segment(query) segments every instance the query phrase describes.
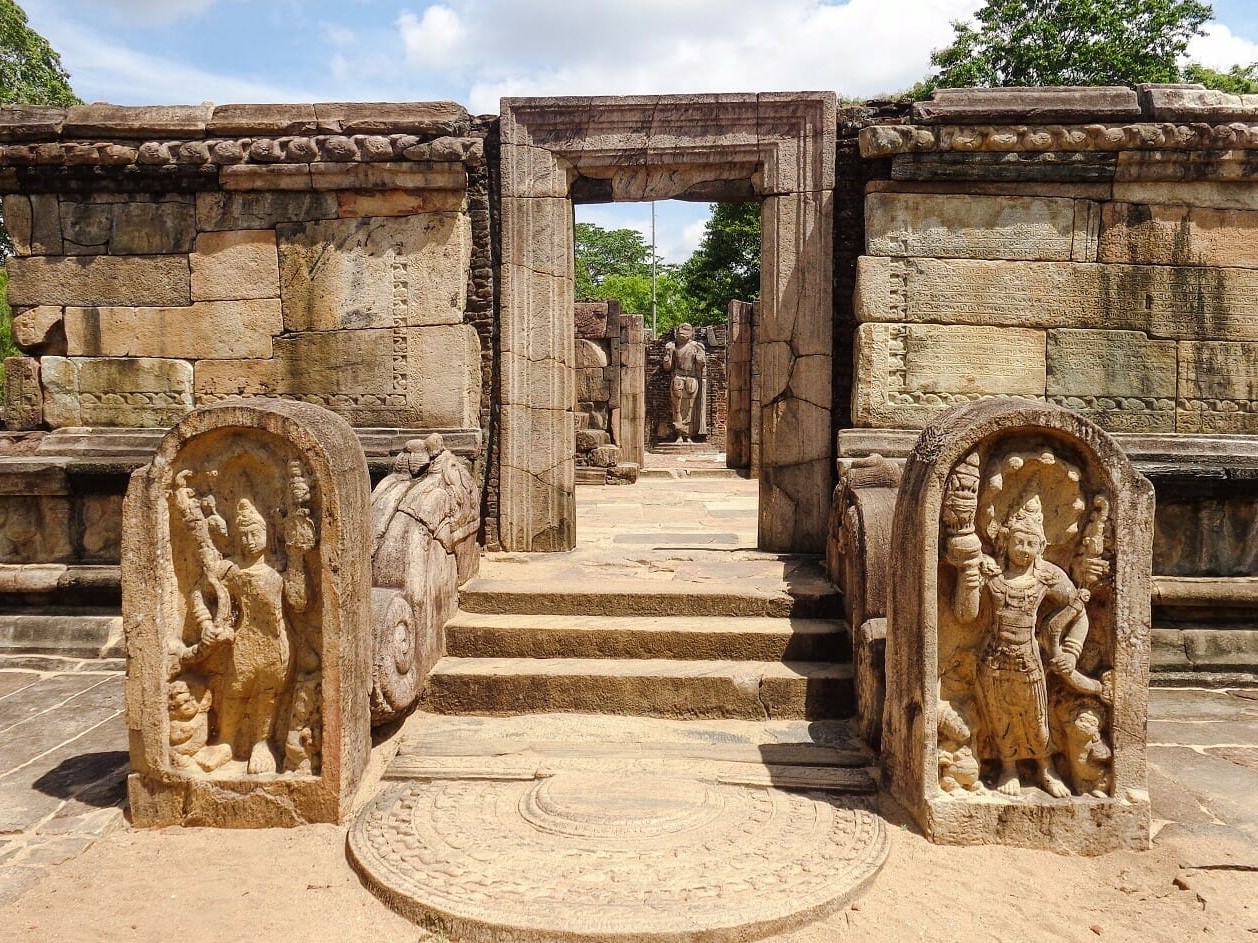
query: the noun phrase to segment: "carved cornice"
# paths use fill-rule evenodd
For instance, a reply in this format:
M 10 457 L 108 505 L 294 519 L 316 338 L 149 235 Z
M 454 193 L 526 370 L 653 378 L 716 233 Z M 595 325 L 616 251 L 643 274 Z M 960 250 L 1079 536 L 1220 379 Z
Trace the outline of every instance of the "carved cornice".
M 876 126 L 863 129 L 858 137 L 862 157 L 872 158 L 914 153 L 943 152 L 1112 152 L 1134 150 L 1258 150 L 1258 120 L 1244 123 L 1216 124 L 1135 123 L 1125 124 L 1050 125 L 1017 124 L 972 126 L 914 126 L 908 125 Z

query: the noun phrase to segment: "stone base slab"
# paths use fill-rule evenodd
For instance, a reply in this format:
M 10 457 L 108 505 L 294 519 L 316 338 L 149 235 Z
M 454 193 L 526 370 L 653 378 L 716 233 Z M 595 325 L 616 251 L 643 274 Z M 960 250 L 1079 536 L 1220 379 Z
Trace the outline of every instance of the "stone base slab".
M 1147 850 L 1150 846 L 1150 803 L 1147 793 L 1132 793 L 1126 799 L 1079 797 L 1051 801 L 1044 793 L 1032 801 L 991 796 L 987 802 L 969 797 L 959 801 L 943 795 L 926 801 L 917 823 L 926 837 L 934 843 L 957 845 L 999 844 L 1050 851 L 1057 853 L 1094 856 L 1120 850 Z M 913 819 L 889 793 L 881 791 L 878 804 L 885 815 Z

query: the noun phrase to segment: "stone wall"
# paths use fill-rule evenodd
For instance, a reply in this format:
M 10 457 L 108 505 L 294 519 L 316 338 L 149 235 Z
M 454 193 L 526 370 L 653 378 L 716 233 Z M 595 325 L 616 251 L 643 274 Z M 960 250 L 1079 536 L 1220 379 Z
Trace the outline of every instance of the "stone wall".
M 9 363 L 9 428 L 169 426 L 192 408 L 235 395 L 277 396 L 325 405 L 359 426 L 480 431 L 488 420 L 493 292 L 489 242 L 489 190 L 483 150 L 484 129 L 453 103 L 362 105 L 14 108 L 0 114 L 0 191 L 17 254 L 9 263 L 9 298 L 15 312 L 15 339 L 30 359 Z
M 860 131 L 861 154 L 890 163 L 890 178 L 869 183 L 865 203 L 865 254 L 859 262 L 855 293 L 856 316 L 854 425 L 867 428 L 920 428 L 952 404 L 1000 395 L 1024 396 L 1066 406 L 1112 431 L 1154 433 L 1250 433 L 1258 431 L 1258 188 L 1258 125 L 1258 107 L 1191 88 L 1142 87 L 1139 93 L 1128 89 L 1061 89 L 948 92 L 914 108 L 912 121 Z M 1042 117 L 1042 124 L 1026 124 L 1028 112 Z

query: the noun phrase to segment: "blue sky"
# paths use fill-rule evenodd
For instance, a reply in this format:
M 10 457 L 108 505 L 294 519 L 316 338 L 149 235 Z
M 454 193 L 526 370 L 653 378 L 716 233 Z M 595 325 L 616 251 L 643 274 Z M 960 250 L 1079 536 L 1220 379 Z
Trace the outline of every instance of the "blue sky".
M 927 73 L 930 51 L 951 40 L 950 21 L 971 15 L 982 0 L 768 0 L 585 0 L 579 6 L 567 0 L 244 0 L 19 0 L 34 27 L 60 52 L 77 94 L 85 100 L 133 104 L 254 101 L 455 100 L 476 113 L 495 113 L 502 95 L 612 94 L 831 89 L 851 98 L 904 89 Z M 1251 0 L 1218 0 L 1208 35 L 1195 43 L 1192 57 L 1216 68 L 1258 61 L 1258 4 Z M 684 259 L 701 233 L 705 207 L 670 203 L 658 207 L 660 252 L 672 262 Z M 581 207 L 582 220 L 649 230 L 650 206 Z

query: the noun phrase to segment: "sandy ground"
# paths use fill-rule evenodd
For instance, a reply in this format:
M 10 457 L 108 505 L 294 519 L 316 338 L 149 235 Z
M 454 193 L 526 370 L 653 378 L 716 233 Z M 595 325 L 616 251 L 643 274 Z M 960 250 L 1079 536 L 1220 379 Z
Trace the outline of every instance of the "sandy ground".
M 1258 939 L 1258 853 L 1172 824 L 1163 829 L 1152 851 L 1083 859 L 999 847 L 949 848 L 931 846 L 910 830 L 897 828 L 886 867 L 863 897 L 827 920 L 781 938 L 796 943 L 827 940 L 958 941 L 1166 941 Z M 133 941 L 204 943 L 265 938 L 272 943 L 318 940 L 370 943 L 438 939 L 389 911 L 368 892 L 346 864 L 343 828 L 319 826 L 300 829 L 237 832 L 196 829 L 121 830 L 94 845 L 84 855 L 55 869 L 42 883 L 0 914 L 1 937 L 11 941 Z M 1204 869 L 1240 865 L 1254 870 Z

